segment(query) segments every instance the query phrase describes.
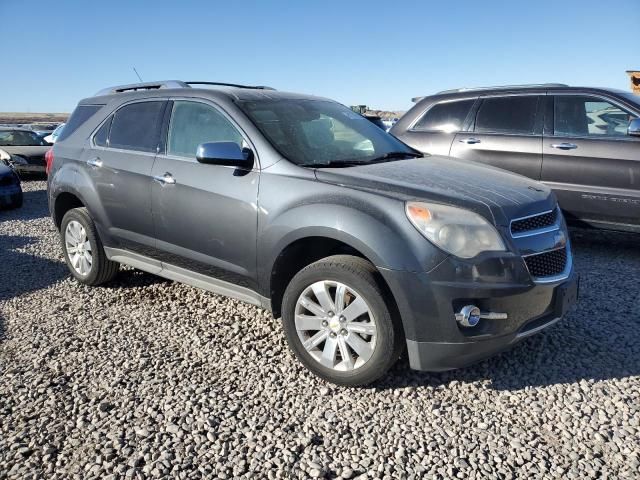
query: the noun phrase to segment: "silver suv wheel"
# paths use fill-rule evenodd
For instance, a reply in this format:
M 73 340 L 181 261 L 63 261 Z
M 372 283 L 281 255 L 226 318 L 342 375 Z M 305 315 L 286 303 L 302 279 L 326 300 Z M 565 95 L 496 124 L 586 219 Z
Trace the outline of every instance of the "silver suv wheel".
M 93 261 L 91 245 L 85 229 L 79 222 L 72 220 L 67 225 L 64 236 L 66 247 L 66 251 L 72 266 L 77 273 L 84 276 L 89 274 L 91 270 Z
M 338 371 L 350 371 L 360 368 L 368 362 L 375 349 L 377 338 L 377 325 L 371 309 L 362 295 L 346 284 L 335 281 L 323 280 L 314 283 L 305 289 L 297 300 L 295 311 L 295 328 L 303 347 L 313 359 L 325 367 Z

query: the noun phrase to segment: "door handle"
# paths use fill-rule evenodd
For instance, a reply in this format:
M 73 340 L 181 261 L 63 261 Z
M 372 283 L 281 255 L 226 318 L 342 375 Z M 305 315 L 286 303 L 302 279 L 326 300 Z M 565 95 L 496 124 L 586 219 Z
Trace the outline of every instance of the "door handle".
M 576 149 L 579 147 L 575 144 L 570 143 L 562 142 L 564 143 L 555 144 L 551 144 L 551 147 L 554 148 L 564 150 L 569 150 Z
M 168 172 L 161 176 L 155 176 L 152 178 L 162 184 L 172 185 L 176 183 L 176 181 L 172 175 Z
M 99 168 L 103 166 L 103 162 L 97 157 L 96 157 L 86 161 L 87 165 L 90 165 L 88 166 Z
M 477 144 L 481 143 L 481 140 L 476 138 L 470 137 L 471 138 L 460 139 L 459 141 L 460 143 L 473 144 Z

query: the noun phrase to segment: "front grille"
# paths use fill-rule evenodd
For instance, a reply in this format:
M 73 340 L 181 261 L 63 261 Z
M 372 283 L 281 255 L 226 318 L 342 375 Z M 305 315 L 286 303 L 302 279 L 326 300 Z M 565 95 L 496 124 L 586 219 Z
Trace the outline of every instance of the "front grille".
M 524 257 L 525 262 L 530 274 L 536 278 L 541 278 L 555 276 L 562 274 L 566 268 L 567 262 L 567 251 L 566 247 L 562 247 L 562 248 Z
M 511 231 L 512 235 L 516 236 L 520 234 L 545 228 L 550 227 L 556 224 L 558 216 L 558 210 L 557 208 L 552 211 L 522 219 L 514 220 L 511 224 Z

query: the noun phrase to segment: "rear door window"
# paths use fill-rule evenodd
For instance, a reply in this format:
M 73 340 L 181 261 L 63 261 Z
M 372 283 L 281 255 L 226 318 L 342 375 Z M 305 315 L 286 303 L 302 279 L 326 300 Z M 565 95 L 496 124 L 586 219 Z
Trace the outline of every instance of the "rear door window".
M 456 132 L 461 130 L 465 120 L 470 110 L 475 102 L 474 98 L 469 100 L 465 100 L 448 102 L 437 104 L 431 107 L 414 126 L 412 130 L 427 131 Z
M 480 106 L 476 115 L 475 128 L 475 132 L 480 133 L 496 133 L 530 135 L 534 134 L 538 112 L 538 106 L 540 97 L 535 95 L 530 95 L 526 96 L 513 96 L 490 98 L 485 98 Z
M 144 101 L 126 105 L 118 110 L 114 115 L 111 126 L 109 138 L 109 147 L 116 148 L 155 153 L 157 150 L 161 120 L 166 101 Z
M 94 141 L 95 145 L 103 147 L 108 147 L 108 137 L 111 124 L 113 117 L 112 115 L 108 120 L 103 123 L 103 124 L 94 136 Z
M 67 138 L 83 124 L 99 111 L 104 105 L 79 105 L 73 112 L 66 123 L 60 134 L 56 140 L 58 142 L 63 141 Z

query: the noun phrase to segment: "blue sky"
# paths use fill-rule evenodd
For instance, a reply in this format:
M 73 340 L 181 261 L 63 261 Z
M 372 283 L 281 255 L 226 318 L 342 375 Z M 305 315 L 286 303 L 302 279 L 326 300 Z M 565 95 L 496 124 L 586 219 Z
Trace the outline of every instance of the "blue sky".
M 145 81 L 161 79 L 206 80 L 269 85 L 279 89 L 327 96 L 346 104 L 365 104 L 382 109 L 407 109 L 411 97 L 453 87 L 521 83 L 558 82 L 629 89 L 625 69 L 640 68 L 639 38 L 640 0 L 593 1 L 589 0 L 473 1 L 459 0 L 455 2 L 349 0 L 297 1 L 142 1 L 0 0 L 0 36 L 1 40 L 0 111 L 70 111 L 81 98 L 91 95 L 102 87 L 138 81 L 131 67 L 135 66 Z

